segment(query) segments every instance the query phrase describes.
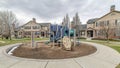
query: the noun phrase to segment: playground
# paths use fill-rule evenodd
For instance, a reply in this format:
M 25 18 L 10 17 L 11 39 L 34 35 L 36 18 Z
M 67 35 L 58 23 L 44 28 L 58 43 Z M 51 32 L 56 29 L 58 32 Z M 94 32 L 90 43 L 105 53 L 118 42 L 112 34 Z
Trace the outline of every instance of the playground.
M 7 46 L 0 47 L 0 57 L 3 59 L 0 59 L 0 68 L 115 68 L 119 63 L 120 59 L 120 55 L 118 52 L 111 48 L 107 46 L 102 45 L 89 42 L 84 42 L 80 40 L 77 39 L 76 30 L 74 29 L 68 28 L 71 27 L 66 25 L 64 26 L 58 25 L 54 24 L 56 25 L 51 25 L 50 32 L 47 33 L 51 36 L 50 37 L 49 40 L 35 40 L 34 37 L 34 32 L 32 32 L 31 37 L 31 41 L 22 43 L 19 43 Z
M 96 47 L 86 44 L 80 43 L 80 41 L 78 41 L 76 33 L 76 30 L 75 29 L 71 29 L 70 27 L 71 26 L 67 24 L 65 25 L 60 25 L 54 24 L 50 26 L 50 32 L 48 33 L 50 36 L 49 40 L 43 41 L 38 41 L 40 40 L 36 41 L 34 39 L 34 32 L 32 32 L 31 38 L 31 42 L 25 42 L 22 44 L 16 47 L 13 47 L 9 49 L 8 54 L 14 56 L 23 58 L 42 59 L 59 59 L 74 58 L 88 55 L 93 53 L 96 52 L 97 48 L 96 50 Z

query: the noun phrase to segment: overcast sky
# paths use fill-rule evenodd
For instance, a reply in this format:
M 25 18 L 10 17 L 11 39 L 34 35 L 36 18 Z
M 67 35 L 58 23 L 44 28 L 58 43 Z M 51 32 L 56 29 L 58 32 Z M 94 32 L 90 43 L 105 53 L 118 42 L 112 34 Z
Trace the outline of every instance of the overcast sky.
M 21 24 L 28 23 L 26 22 L 30 21 L 33 17 L 36 18 L 37 22 L 42 22 L 61 23 L 64 16 L 68 13 L 71 20 L 72 20 L 72 18 L 75 14 L 77 11 L 79 14 L 79 15 L 81 22 L 85 24 L 88 19 L 94 18 L 98 18 L 109 12 L 110 7 L 111 5 L 115 5 L 116 6 L 116 10 L 120 10 L 120 0 L 0 0 L 0 10 L 8 10 L 13 11 L 16 15 L 20 23 Z

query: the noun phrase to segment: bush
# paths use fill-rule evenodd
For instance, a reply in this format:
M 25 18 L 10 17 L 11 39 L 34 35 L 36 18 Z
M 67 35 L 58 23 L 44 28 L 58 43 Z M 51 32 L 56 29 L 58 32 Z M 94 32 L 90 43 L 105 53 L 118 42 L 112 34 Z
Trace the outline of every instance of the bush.
M 120 42 L 120 39 L 110 39 L 110 41 L 115 41 Z
M 106 41 L 108 39 L 101 38 L 92 38 L 92 40 L 105 40 Z M 111 41 L 116 41 L 120 42 L 120 39 L 109 39 Z
M 87 39 L 84 37 L 79 37 L 76 39 Z
M 92 40 L 106 40 L 108 39 L 100 38 L 92 38 Z

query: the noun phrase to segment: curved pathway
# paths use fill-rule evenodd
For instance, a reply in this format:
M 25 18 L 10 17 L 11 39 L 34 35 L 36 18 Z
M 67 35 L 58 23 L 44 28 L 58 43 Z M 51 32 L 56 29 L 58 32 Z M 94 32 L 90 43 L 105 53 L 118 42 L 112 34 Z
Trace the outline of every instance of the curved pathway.
M 40 59 L 42 60 L 30 59 L 20 58 L 7 55 L 5 52 L 6 49 L 12 46 L 18 45 L 20 44 L 16 44 L 5 46 L 0 47 L 0 68 L 115 68 L 116 65 L 120 63 L 120 54 L 116 51 L 109 47 L 103 45 L 87 42 L 83 42 L 81 43 L 85 43 L 95 46 L 97 49 L 97 51 L 93 54 L 90 55 L 77 58 L 66 59 L 54 60 L 44 60 Z

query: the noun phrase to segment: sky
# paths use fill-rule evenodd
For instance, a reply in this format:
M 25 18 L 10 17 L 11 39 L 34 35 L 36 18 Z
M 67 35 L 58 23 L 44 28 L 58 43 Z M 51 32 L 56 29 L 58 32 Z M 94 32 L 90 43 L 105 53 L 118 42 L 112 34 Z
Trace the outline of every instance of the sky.
M 89 19 L 94 18 L 99 18 L 104 15 L 110 11 L 110 7 L 111 5 L 115 5 L 116 6 L 116 10 L 119 10 L 120 12 L 120 0 L 0 0 L 0 9 L 1 11 L 8 10 L 14 12 L 16 16 L 20 25 L 24 24 L 31 20 L 33 19 L 31 18 L 36 18 L 36 21 L 39 23 L 46 23 L 48 22 L 60 24 L 62 21 L 65 15 L 68 14 L 70 18 L 71 21 L 74 15 L 75 17 L 75 13 L 78 12 L 80 19 L 80 20 L 84 25 Z

